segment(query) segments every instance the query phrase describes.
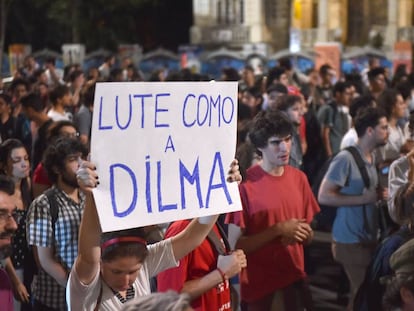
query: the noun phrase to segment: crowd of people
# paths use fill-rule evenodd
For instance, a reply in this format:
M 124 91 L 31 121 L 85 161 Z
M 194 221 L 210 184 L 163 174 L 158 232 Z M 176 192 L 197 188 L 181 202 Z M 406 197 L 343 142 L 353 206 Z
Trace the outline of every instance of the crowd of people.
M 102 233 L 91 190 L 99 184 L 99 176 L 94 164 L 86 160 L 90 145 L 95 86 L 97 82 L 144 81 L 128 57 L 119 61 L 112 54 L 98 67 L 84 72 L 78 64 L 59 70 L 51 58 L 40 67 L 29 55 L 9 85 L 0 85 L 0 258 L 0 299 L 5 310 L 221 310 L 265 311 L 270 310 L 315 310 L 305 266 L 307 245 L 312 242 L 315 230 L 332 230 L 332 256 L 341 265 L 350 285 L 348 310 L 414 310 L 414 274 L 412 236 L 414 189 L 414 76 L 402 65 L 389 78 L 387 69 L 381 67 L 377 59 L 371 59 L 364 72 L 340 75 L 328 64 L 305 73 L 297 72 L 288 58 L 279 60 L 278 66 L 259 73 L 248 65 L 240 72 L 232 68 L 223 68 L 220 81 L 238 81 L 237 159 L 230 166 L 228 181 L 238 181 L 243 211 L 172 222 L 162 230 L 156 226 Z M 162 69 L 154 72 L 148 81 L 206 81 L 211 79 L 186 69 L 175 72 Z M 240 293 L 234 289 L 233 281 L 236 276 L 240 283 Z M 380 290 L 384 297 L 383 306 L 380 299 L 371 297 Z M 153 240 L 154 229 L 161 234 Z

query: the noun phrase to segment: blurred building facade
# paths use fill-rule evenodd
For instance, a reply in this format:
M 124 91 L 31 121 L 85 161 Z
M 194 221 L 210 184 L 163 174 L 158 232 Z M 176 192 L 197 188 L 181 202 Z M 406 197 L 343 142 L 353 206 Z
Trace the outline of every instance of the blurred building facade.
M 391 51 L 395 42 L 403 40 L 414 41 L 413 14 L 414 0 L 248 0 L 193 0 L 193 6 L 194 24 L 190 31 L 190 39 L 192 44 L 202 45 L 207 48 L 214 48 L 221 46 L 237 49 L 250 44 L 264 44 L 269 53 L 288 48 L 291 34 L 295 34 L 300 49 L 312 49 L 316 42 L 323 42 L 334 41 L 342 43 L 344 48 L 355 46 L 369 45 L 381 49 L 385 52 Z

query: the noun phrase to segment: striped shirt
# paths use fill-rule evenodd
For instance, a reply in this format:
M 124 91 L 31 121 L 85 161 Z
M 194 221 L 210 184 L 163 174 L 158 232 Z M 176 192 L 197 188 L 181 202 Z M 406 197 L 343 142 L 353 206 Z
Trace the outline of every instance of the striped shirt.
M 55 225 L 55 233 L 52 232 L 52 224 L 50 210 L 50 204 L 46 195 L 42 194 L 33 201 L 28 211 L 26 223 L 28 245 L 43 247 L 53 248 L 55 261 L 57 262 L 69 273 L 78 253 L 78 233 L 82 214 L 84 206 L 84 195 L 80 192 L 80 203 L 76 203 L 63 191 L 53 186 L 56 201 L 55 203 L 58 208 L 58 216 Z M 54 278 L 40 267 L 38 273 L 34 286 L 34 298 L 46 306 L 62 310 L 66 310 L 65 288 L 58 284 Z

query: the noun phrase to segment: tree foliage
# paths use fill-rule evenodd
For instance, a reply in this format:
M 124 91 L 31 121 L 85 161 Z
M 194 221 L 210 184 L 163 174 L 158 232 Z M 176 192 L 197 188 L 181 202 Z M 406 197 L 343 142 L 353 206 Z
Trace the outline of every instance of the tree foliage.
M 182 6 L 183 14 L 190 14 L 190 19 L 186 21 L 185 37 L 188 41 L 188 29 L 191 25 L 191 0 L 172 1 L 168 0 L 124 0 L 120 1 L 94 0 L 85 1 L 81 0 L 20 0 L 16 1 L 8 0 L 0 0 L 1 1 L 12 1 L 8 16 L 7 29 L 5 37 L 5 46 L 14 43 L 24 43 L 31 44 L 34 50 L 45 48 L 53 49 L 59 51 L 63 43 L 82 43 L 86 45 L 87 50 L 93 50 L 98 48 L 115 49 L 119 43 L 139 43 L 146 49 L 152 49 L 160 45 L 167 47 L 176 34 L 168 36 L 163 34 L 177 29 L 177 20 L 173 17 L 169 20 L 168 15 L 173 5 L 179 11 Z M 179 35 L 184 38 L 180 30 Z M 178 43 L 188 43 L 184 41 Z

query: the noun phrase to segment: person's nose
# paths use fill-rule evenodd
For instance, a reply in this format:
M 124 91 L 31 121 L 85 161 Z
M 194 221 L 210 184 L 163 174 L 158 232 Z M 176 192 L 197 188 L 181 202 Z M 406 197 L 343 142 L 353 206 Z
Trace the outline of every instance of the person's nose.
M 129 286 L 130 277 L 129 274 L 126 274 L 123 279 L 123 285 L 125 286 Z
M 6 229 L 9 231 L 16 231 L 18 226 L 15 219 L 13 218 L 15 217 L 9 217 L 7 222 L 6 225 Z
M 282 151 L 286 151 L 288 147 L 287 145 L 289 144 L 285 141 L 283 141 L 279 143 L 279 149 Z

